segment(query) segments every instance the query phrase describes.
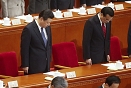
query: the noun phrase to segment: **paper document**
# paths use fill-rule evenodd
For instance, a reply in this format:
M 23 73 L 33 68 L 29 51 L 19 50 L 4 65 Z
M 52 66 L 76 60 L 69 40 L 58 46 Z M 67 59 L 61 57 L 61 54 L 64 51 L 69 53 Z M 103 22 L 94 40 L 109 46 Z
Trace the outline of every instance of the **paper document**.
M 101 64 L 101 65 L 109 67 L 109 66 L 113 66 L 117 63 L 108 63 L 106 64 Z
M 80 12 L 80 9 L 79 8 L 75 8 L 73 9 L 68 9 L 68 11 L 76 12 Z
M 125 1 L 125 3 L 127 3 L 131 4 L 131 1 Z
M 107 6 L 103 5 L 99 5 L 101 4 L 97 5 L 94 5 L 90 7 L 99 8 L 101 9 Z
M 14 18 L 26 20 L 26 16 L 24 15 L 20 16 L 18 16 Z
M 55 77 L 60 76 L 64 77 L 65 75 L 65 73 L 63 73 L 56 71 L 52 71 L 50 72 L 44 73 L 42 74 L 53 76 Z

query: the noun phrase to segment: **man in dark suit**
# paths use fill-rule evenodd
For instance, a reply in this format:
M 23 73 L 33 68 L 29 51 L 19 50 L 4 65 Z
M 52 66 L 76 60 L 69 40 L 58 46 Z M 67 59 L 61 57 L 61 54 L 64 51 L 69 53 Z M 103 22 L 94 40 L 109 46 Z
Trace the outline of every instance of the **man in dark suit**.
M 131 1 L 131 0 L 111 0 L 111 2 L 122 2 L 127 1 Z
M 39 14 L 39 18 L 30 23 L 26 26 L 25 27 L 22 32 L 21 39 L 21 66 L 26 74 L 28 74 L 41 73 L 50 71 L 49 68 L 50 70 L 50 65 L 52 49 L 52 43 L 50 23 L 54 17 L 54 16 L 51 10 L 48 9 L 43 11 Z
M 92 17 L 86 21 L 84 28 L 83 35 L 83 57 L 87 64 L 90 65 L 99 63 L 108 62 L 106 61 L 110 60 L 109 51 L 110 41 L 111 25 L 111 21 L 114 15 L 114 12 L 112 8 L 108 7 L 104 7 L 101 11 L 101 12 Z
M 51 0 L 51 5 L 50 5 L 52 10 L 58 10 L 56 9 L 63 10 L 68 9 L 72 9 L 74 5 L 74 0 Z
M 100 4 L 104 4 L 104 0 L 80 0 L 80 4 L 85 7 L 88 6 L 90 6 Z
M 40 13 L 42 11 L 50 8 L 50 0 L 29 0 L 28 12 L 29 14 L 33 14 Z
M 114 75 L 110 75 L 112 76 L 107 77 L 105 81 L 105 83 L 102 83 L 104 84 L 99 87 L 100 88 L 118 88 L 120 83 L 121 82 L 119 77 Z
M 130 22 L 128 32 L 127 40 L 128 42 L 128 54 L 131 59 L 131 20 Z

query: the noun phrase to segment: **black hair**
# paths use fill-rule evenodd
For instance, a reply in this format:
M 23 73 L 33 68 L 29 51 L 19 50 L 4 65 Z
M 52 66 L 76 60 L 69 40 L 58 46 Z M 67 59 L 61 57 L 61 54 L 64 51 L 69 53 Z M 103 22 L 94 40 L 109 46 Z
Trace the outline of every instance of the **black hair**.
M 101 11 L 102 15 L 103 13 L 104 18 L 107 14 L 112 17 L 114 16 L 114 12 L 112 8 L 110 7 L 104 7 Z
M 120 84 L 119 83 L 121 82 L 119 77 L 114 75 L 110 75 L 112 76 L 107 77 L 105 83 L 109 84 L 107 85 L 110 86 L 114 83 Z
M 51 85 L 55 86 L 53 87 L 55 88 L 67 88 L 68 86 L 68 84 L 66 80 L 62 77 L 56 77 L 52 80 Z
M 43 20 L 47 20 L 49 18 L 53 19 L 54 18 L 54 14 L 53 13 L 50 9 L 45 9 L 47 10 L 42 10 L 44 11 L 40 12 L 39 17 L 40 19 L 42 16 Z

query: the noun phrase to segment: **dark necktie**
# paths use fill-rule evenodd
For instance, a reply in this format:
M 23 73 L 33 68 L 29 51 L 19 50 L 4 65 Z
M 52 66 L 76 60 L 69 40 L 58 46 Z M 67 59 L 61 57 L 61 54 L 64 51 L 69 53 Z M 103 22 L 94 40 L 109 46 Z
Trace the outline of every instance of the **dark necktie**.
M 43 31 L 43 28 L 41 28 L 41 34 L 44 41 L 46 47 L 47 42 L 47 38 L 46 40 L 45 35 Z
M 102 24 L 102 28 L 104 36 L 105 38 L 106 34 L 106 28 L 103 22 Z

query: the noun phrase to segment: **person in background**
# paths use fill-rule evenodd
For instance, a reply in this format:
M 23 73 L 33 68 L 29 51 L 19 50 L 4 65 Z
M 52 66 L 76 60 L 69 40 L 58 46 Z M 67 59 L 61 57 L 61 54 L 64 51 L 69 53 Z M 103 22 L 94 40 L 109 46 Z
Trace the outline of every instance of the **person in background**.
M 80 4 L 84 7 L 89 6 L 100 4 L 104 4 L 104 0 L 80 0 Z
M 59 10 L 72 9 L 73 9 L 74 5 L 74 2 L 76 1 L 72 0 L 51 0 L 51 9 L 55 11 L 59 9 Z
M 128 44 L 128 48 L 127 49 L 129 58 L 131 58 L 131 20 L 130 22 L 128 32 L 127 40 Z
M 104 85 L 102 85 L 98 88 L 118 88 L 121 81 L 119 77 L 114 75 L 110 75 L 112 76 L 107 77 L 105 81 L 106 82 L 102 84 Z
M 54 17 L 54 15 L 52 11 L 48 9 L 46 10 L 42 10 L 44 11 L 40 12 L 38 19 L 26 25 L 22 32 L 21 37 L 21 66 L 23 69 L 26 75 L 27 74 L 31 74 L 40 73 L 49 72 L 50 70 L 50 65 L 52 49 L 52 44 L 51 29 L 50 24 L 52 20 Z
M 52 80 L 51 85 L 49 88 L 68 88 L 68 84 L 66 80 L 62 77 L 56 77 Z
M 8 18 L 13 17 L 24 15 L 25 11 L 25 4 L 24 0 L 1 0 L 1 4 L 2 14 L 3 19 L 5 17 L 10 17 Z
M 44 10 L 49 9 L 50 9 L 50 0 L 29 0 L 28 10 L 28 14 L 35 14 L 39 13 Z
M 100 63 L 104 63 L 110 60 L 109 51 L 110 47 L 110 43 L 111 27 L 111 21 L 114 15 L 114 12 L 112 8 L 110 7 L 103 7 L 105 8 L 101 9 L 101 12 L 92 17 L 87 20 L 84 27 L 83 36 L 82 47 L 83 45 L 83 57 L 85 61 L 88 64 L 86 65 L 90 65 Z
M 131 1 L 131 0 L 111 0 L 111 2 L 122 2 L 127 1 Z

